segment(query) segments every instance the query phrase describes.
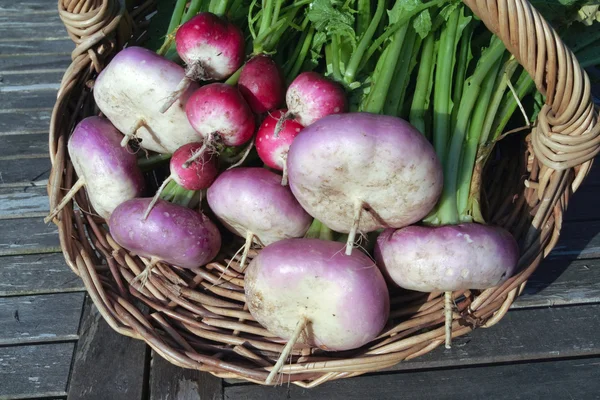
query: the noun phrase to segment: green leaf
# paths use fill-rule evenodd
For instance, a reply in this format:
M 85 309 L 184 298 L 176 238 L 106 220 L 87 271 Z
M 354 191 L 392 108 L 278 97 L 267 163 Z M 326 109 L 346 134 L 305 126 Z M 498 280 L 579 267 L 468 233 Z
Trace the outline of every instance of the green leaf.
M 312 23 L 315 29 L 319 32 L 323 32 L 328 36 L 336 34 L 349 40 L 354 49 L 357 43 L 356 35 L 354 29 L 354 17 L 351 10 L 343 5 L 340 1 L 334 0 L 315 0 L 310 6 L 307 16 Z
M 176 0 L 159 0 L 157 4 L 157 13 L 150 19 L 150 23 L 148 27 L 148 39 L 144 46 L 149 49 L 156 51 L 160 48 L 164 41 L 167 34 L 167 30 L 176 4 Z
M 413 22 L 413 26 L 418 35 L 423 39 L 429 34 L 432 28 L 432 22 L 429 10 L 426 9 L 422 12 L 415 18 Z

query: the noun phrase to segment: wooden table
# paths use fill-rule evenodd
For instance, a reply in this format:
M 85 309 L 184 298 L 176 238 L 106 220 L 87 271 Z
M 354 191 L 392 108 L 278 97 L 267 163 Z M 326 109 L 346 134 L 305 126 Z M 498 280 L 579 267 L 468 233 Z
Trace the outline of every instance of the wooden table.
M 86 295 L 81 280 L 67 268 L 60 252 L 56 226 L 41 222 L 48 210 L 46 187 L 49 169 L 47 129 L 59 81 L 70 60 L 72 45 L 58 17 L 55 0 L 35 0 L 19 2 L 0 0 L 0 221 L 0 399 L 203 399 L 304 399 L 491 398 L 528 398 L 585 399 L 600 398 L 600 210 L 596 198 L 600 193 L 600 168 L 596 168 L 573 200 L 564 224 L 562 238 L 556 249 L 531 279 L 524 294 L 500 323 L 489 329 L 480 329 L 455 341 L 452 350 L 440 348 L 425 356 L 380 373 L 329 383 L 309 391 L 286 385 L 276 388 L 222 381 L 210 375 L 174 367 L 156 355 L 143 343 L 116 334 L 108 327 Z

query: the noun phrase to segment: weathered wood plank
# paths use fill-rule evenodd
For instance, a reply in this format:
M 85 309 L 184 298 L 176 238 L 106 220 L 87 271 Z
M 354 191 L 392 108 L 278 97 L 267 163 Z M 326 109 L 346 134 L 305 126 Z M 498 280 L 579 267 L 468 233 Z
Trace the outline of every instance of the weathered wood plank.
M 223 400 L 223 395 L 222 380 L 210 374 L 194 370 L 180 368 L 170 363 L 152 351 L 152 358 L 150 374 L 150 400 L 180 399 L 193 400 Z
M 25 190 L 18 188 L 0 188 L 0 219 L 23 217 L 36 217 L 45 216 L 49 210 L 49 201 L 46 188 L 42 187 L 30 187 Z
M 9 255 L 19 255 L 58 252 L 60 248 L 58 236 L 58 228 L 53 224 L 44 224 L 43 218 L 22 218 L 20 219 L 12 219 L 0 220 L 0 256 Z
M 0 72 L 0 87 L 15 86 L 22 86 L 42 84 L 53 84 L 60 83 L 65 71 L 69 64 L 65 62 L 65 65 L 53 68 L 40 70 L 23 70 L 7 72 Z
M 75 345 L 73 342 L 61 343 L 4 347 L 0 347 L 0 399 L 34 398 L 43 397 L 62 396 L 66 395 L 70 367 Z
M 59 16 L 58 12 L 54 13 L 12 13 L 0 14 L 0 41 L 21 38 L 30 38 L 38 36 L 56 38 L 68 38 L 66 29 Z
M 35 56 L 27 55 L 21 55 L 0 57 L 0 74 L 5 74 L 3 73 L 23 70 L 41 70 L 59 68 L 68 66 L 72 60 L 68 52 L 61 52 L 61 54 L 43 54 Z
M 50 159 L 48 158 L 28 158 L 26 159 L 4 160 L 0 160 L 0 187 L 10 184 L 37 181 L 37 180 L 48 179 L 51 166 Z
M 75 354 L 73 369 L 68 396 L 68 400 L 92 400 L 96 399 L 101 400 L 109 399 L 114 400 L 137 400 L 145 397 L 146 381 L 145 383 L 146 370 L 149 366 L 147 360 L 147 347 L 144 342 L 126 337 L 115 332 L 104 320 L 89 298 L 85 301 L 85 307 L 80 332 L 80 337 Z
M 49 108 L 44 109 L 24 110 L 11 111 L 4 113 L 0 113 L 0 135 L 3 135 L 1 140 L 6 149 L 9 154 L 27 154 L 48 152 L 48 133 L 52 110 Z M 45 145 L 45 148 L 35 151 L 30 151 L 32 145 Z M 40 135 L 36 137 L 28 135 L 32 132 Z M 21 152 L 24 147 L 28 153 Z
M 600 259 L 580 260 L 575 261 L 559 260 L 555 261 L 547 260 L 538 268 L 530 278 L 522 294 L 513 305 L 513 308 L 535 307 L 561 305 L 569 305 L 600 302 Z
M 41 38 L 34 38 L 31 40 L 26 40 L 10 41 L 4 42 L 0 41 L 0 57 L 5 57 L 13 55 L 27 55 L 52 54 L 61 55 L 70 54 L 75 47 L 74 43 L 70 38 L 60 39 L 41 40 Z
M 40 12 L 53 13 L 51 12 L 57 13 L 58 11 L 57 5 L 54 1 L 40 0 L 20 1 L 16 2 L 12 0 L 0 0 L 0 14 L 19 13 L 19 14 L 24 13 Z
M 236 400 L 306 399 L 317 400 L 322 399 L 327 400 L 336 399 L 359 400 L 369 399 L 386 400 L 427 398 L 454 399 L 464 400 L 469 399 L 600 399 L 600 384 L 598 378 L 600 358 L 542 362 L 531 364 L 502 365 L 418 372 L 407 372 L 392 374 L 359 377 L 352 379 L 343 379 L 327 383 L 312 389 L 306 390 L 293 385 L 273 388 L 255 385 L 225 387 L 225 399 Z
M 4 110 L 2 114 L 15 110 L 23 110 L 42 109 L 46 110 L 50 109 L 55 105 L 57 90 L 34 90 L 26 91 L 20 90 L 12 92 L 2 90 L 0 93 L 0 110 Z
M 62 253 L 54 253 L 52 254 L 43 254 L 19 256 L 9 256 L 0 258 L 0 296 L 28 295 L 54 293 L 59 293 L 81 291 L 86 290 L 81 280 L 66 264 Z
M 48 154 L 49 150 L 48 143 L 48 133 L 39 133 L 35 134 L 3 135 L 0 140 L 3 146 L 2 153 L 3 156 L 15 156 L 37 154 Z M 48 115 L 47 120 L 38 122 L 39 126 L 44 128 L 35 128 L 29 127 L 26 129 L 30 129 L 33 131 L 38 130 L 47 129 L 49 123 L 50 115 Z M 1 127 L 6 121 L 2 120 L 0 123 L 0 133 L 2 128 Z M 0 118 L 3 118 L 7 115 L 5 114 Z
M 580 222 L 570 222 L 564 223 L 559 241 L 553 250 L 549 255 L 548 259 L 558 259 L 560 258 L 572 260 L 577 259 L 583 259 L 600 258 L 600 221 L 584 221 Z
M 82 291 L 78 293 L 67 293 L 27 296 L 0 297 L 0 345 L 55 341 L 74 340 L 78 338 L 78 330 L 82 307 L 85 295 Z

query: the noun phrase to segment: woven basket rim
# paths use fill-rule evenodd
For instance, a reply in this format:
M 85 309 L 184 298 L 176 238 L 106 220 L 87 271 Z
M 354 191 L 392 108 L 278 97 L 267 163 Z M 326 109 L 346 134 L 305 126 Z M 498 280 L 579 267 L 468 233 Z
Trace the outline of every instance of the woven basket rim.
M 190 271 L 162 264 L 143 289 L 132 283 L 133 277 L 142 271 L 148 261 L 135 256 L 116 244 L 98 217 L 76 210 L 70 202 L 53 221 L 58 227 L 61 246 L 67 264 L 82 280 L 89 295 L 107 323 L 118 333 L 144 341 L 160 355 L 175 365 L 209 372 L 221 378 L 235 378 L 263 384 L 276 356 L 285 343 L 255 323 L 244 305 L 243 275 L 239 268 L 239 258 L 234 257 L 229 269 L 217 261 Z M 522 181 L 522 193 L 516 201 L 507 200 L 497 206 L 512 209 L 503 223 L 514 224 L 527 209 L 532 215 L 523 226 L 520 272 L 499 286 L 481 291 L 458 291 L 453 294 L 457 308 L 452 327 L 454 337 L 463 335 L 480 326 L 491 326 L 500 321 L 525 286 L 527 279 L 556 244 L 569 198 L 581 184 L 600 149 L 600 126 L 592 99 L 589 78 L 574 56 L 550 26 L 527 0 L 462 0 L 502 42 L 530 75 L 547 99 L 525 144 L 521 162 L 529 175 Z M 119 0 L 59 0 L 59 14 L 76 46 L 72 54 L 72 62 L 63 77 L 51 118 L 49 141 L 52 166 L 48 187 L 51 210 L 57 206 L 77 179 L 66 150 L 67 139 L 78 120 L 94 113 L 89 86 L 111 56 L 126 43 L 127 38 L 140 33 L 145 25 L 143 18 L 155 4 L 155 0 L 147 0 L 131 11 Z M 443 296 L 439 293 L 402 293 L 392 299 L 392 304 L 405 303 L 404 309 L 395 309 L 395 317 L 411 316 L 402 322 L 385 329 L 381 339 L 374 347 L 333 355 L 299 345 L 294 347 L 295 362 L 282 370 L 293 384 L 308 388 L 336 379 L 351 377 L 391 367 L 399 362 L 423 355 L 443 343 Z M 90 209 L 84 189 L 76 194 L 74 199 L 82 210 Z M 227 277 L 226 285 L 214 285 L 219 276 Z

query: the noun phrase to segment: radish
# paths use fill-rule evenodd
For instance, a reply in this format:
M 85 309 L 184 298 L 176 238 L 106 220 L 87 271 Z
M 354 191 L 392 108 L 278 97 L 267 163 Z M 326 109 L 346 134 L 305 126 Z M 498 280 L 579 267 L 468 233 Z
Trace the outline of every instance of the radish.
M 202 137 L 205 145 L 183 164 L 187 165 L 202 154 L 206 149 L 210 149 L 216 143 L 221 143 L 226 146 L 239 146 L 249 141 L 253 137 L 255 126 L 254 115 L 237 89 L 229 85 L 221 83 L 214 83 L 203 86 L 190 97 L 186 107 L 187 117 L 192 126 Z
M 198 151 L 204 146 L 200 143 L 190 143 L 181 147 L 174 152 L 170 161 L 170 176 L 165 179 L 157 192 L 143 217 L 146 218 L 158 199 L 161 193 L 172 180 L 178 185 L 189 191 L 196 191 L 208 188 L 215 179 L 218 174 L 217 155 L 207 151 L 202 152 L 200 157 L 197 158 L 185 168 L 183 164 Z
M 280 130 L 276 134 L 276 127 L 280 119 L 284 118 L 287 110 L 278 110 L 268 114 L 259 129 L 256 136 L 256 149 L 259 156 L 266 165 L 274 169 L 283 171 L 282 185 L 287 185 L 287 171 L 286 164 L 288 150 L 293 140 L 300 132 L 304 128 L 301 124 L 293 120 L 285 120 L 282 125 Z
M 304 72 L 297 76 L 290 85 L 286 93 L 286 102 L 289 110 L 288 113 L 296 119 L 301 124 L 305 127 L 328 115 L 346 112 L 348 107 L 347 101 L 343 88 L 338 84 L 330 80 L 315 72 Z
M 204 215 L 185 207 L 159 199 L 146 220 L 144 214 L 151 200 L 150 198 L 135 198 L 120 204 L 113 212 L 108 223 L 112 237 L 121 246 L 135 253 L 140 256 L 150 258 L 151 266 L 157 262 L 162 261 L 183 268 L 195 268 L 210 262 L 217 254 L 221 245 L 220 233 L 214 223 Z
M 253 241 L 266 245 L 286 238 L 303 237 L 313 220 L 298 203 L 288 188 L 280 184 L 281 176 L 262 168 L 234 168 L 220 174 L 207 191 L 207 200 L 211 209 L 220 221 L 232 232 L 246 239 L 240 267 L 243 268 L 247 254 Z
M 185 111 L 185 107 L 190 94 L 199 87 L 195 83 L 188 88 L 178 100 L 177 107 L 173 107 L 163 114 L 159 112 L 159 106 L 185 75 L 183 68 L 149 50 L 139 47 L 129 47 L 119 52 L 99 75 L 95 82 L 93 92 L 96 103 L 104 115 L 126 136 L 123 141 L 123 145 L 132 138 L 136 138 L 144 149 L 170 154 L 183 145 L 198 140 L 198 136 L 188 121 Z
M 519 248 L 511 234 L 502 228 L 472 223 L 436 227 L 420 226 L 411 226 L 396 230 L 388 229 L 379 235 L 376 244 L 375 253 L 377 262 L 388 279 L 406 289 L 424 292 L 441 291 L 447 292 L 470 289 L 484 289 L 498 285 L 510 277 L 514 272 L 519 256 Z
M 272 110 L 279 106 L 283 102 L 285 92 L 283 76 L 278 66 L 269 56 L 261 54 L 256 56 L 251 59 L 243 66 L 238 82 L 238 86 L 239 90 L 246 100 L 254 113 L 259 114 Z
M 350 254 L 357 232 L 365 233 L 388 227 L 400 228 L 418 221 L 428 214 L 435 205 L 442 191 L 442 169 L 432 146 L 415 128 L 400 118 L 366 113 L 349 113 L 330 115 L 303 129 L 290 146 L 287 162 L 290 187 L 294 195 L 305 210 L 332 230 L 348 234 L 346 254 Z
M 144 179 L 142 173 L 137 165 L 137 156 L 127 147 L 121 147 L 122 134 L 105 118 L 93 116 L 84 119 L 78 123 L 68 141 L 68 151 L 75 170 L 79 178 L 61 202 L 50 214 L 45 220 L 46 223 L 53 219 L 64 206 L 71 200 L 78 190 L 85 186 L 89 200 L 94 209 L 101 217 L 108 219 L 115 208 L 124 201 L 141 195 L 144 185 Z
M 253 317 L 269 331 L 288 341 L 277 363 L 269 375 L 266 383 L 270 383 L 289 354 L 294 344 L 299 341 L 329 351 L 338 351 L 359 348 L 372 340 L 383 330 L 389 315 L 389 295 L 384 278 L 372 260 L 359 250 L 350 255 L 344 255 L 342 243 L 315 239 L 286 239 L 267 246 L 252 260 L 245 274 L 245 291 L 248 308 Z
M 242 66 L 244 58 L 244 38 L 241 30 L 221 17 L 209 12 L 201 12 L 178 28 L 175 38 L 177 53 L 187 65 L 185 76 L 161 108 L 161 112 L 168 110 L 194 80 L 208 81 L 226 79 Z

